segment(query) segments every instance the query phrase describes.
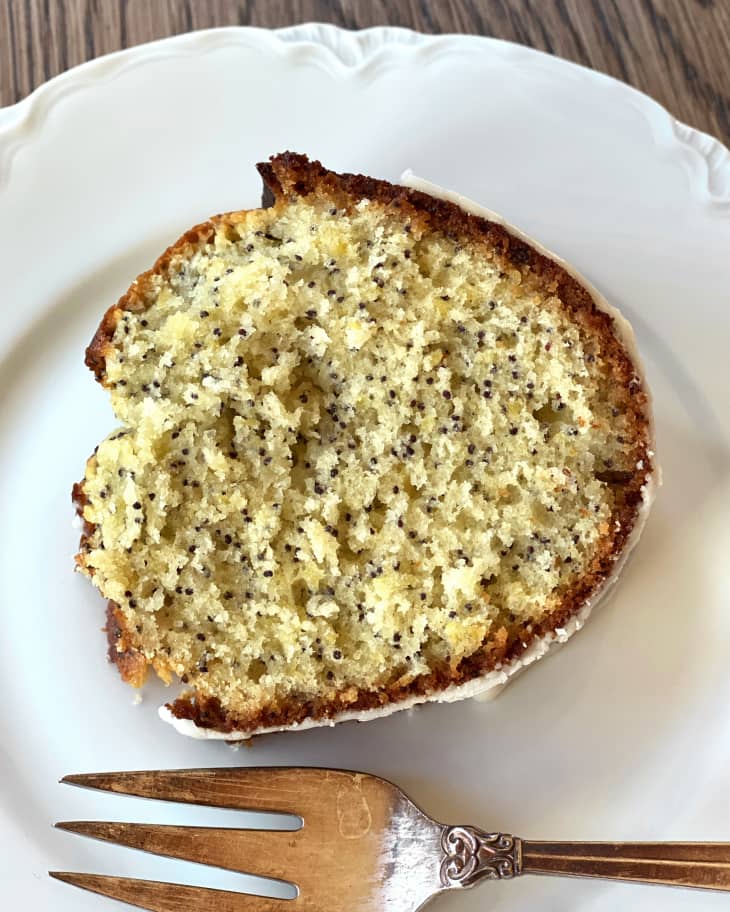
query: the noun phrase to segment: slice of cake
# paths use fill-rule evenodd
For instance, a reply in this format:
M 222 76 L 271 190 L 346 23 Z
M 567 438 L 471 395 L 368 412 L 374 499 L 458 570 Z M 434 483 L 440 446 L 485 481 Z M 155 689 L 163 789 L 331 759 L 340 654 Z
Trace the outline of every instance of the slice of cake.
M 370 718 L 428 700 L 454 700 L 490 690 L 579 627 L 634 542 L 650 500 L 654 469 L 648 395 L 626 322 L 564 264 L 469 204 L 357 175 L 333 173 L 303 156 L 285 153 L 260 166 L 268 208 L 224 214 L 188 231 L 108 310 L 87 352 L 87 363 L 110 393 L 119 428 L 98 446 L 74 495 L 85 525 L 77 564 L 109 601 L 110 654 L 125 680 L 139 687 L 150 665 L 164 681 L 182 681 L 185 691 L 162 712 L 184 732 L 235 739 L 264 731 Z

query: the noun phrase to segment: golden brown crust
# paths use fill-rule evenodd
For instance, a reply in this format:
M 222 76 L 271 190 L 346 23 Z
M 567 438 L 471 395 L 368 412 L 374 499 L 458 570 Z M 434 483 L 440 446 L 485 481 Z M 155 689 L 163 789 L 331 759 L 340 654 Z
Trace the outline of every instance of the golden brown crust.
M 76 509 L 76 513 L 82 522 L 82 532 L 79 546 L 81 552 L 83 550 L 94 530 L 95 526 L 86 520 L 83 512 L 88 500 L 85 493 L 83 482 L 74 483 L 72 490 L 72 502 Z
M 616 505 L 599 553 L 586 573 L 565 592 L 558 607 L 538 625 L 494 639 L 455 667 L 446 664 L 405 684 L 397 683 L 377 691 L 360 691 L 353 702 L 351 691 L 326 698 L 291 699 L 246 718 L 232 716 L 216 700 L 194 692 L 180 697 L 168 707 L 177 718 L 192 720 L 198 726 L 229 733 L 290 725 L 309 719 L 330 719 L 341 713 L 369 710 L 417 696 L 427 696 L 474 679 L 518 658 L 531 643 L 564 626 L 600 588 L 614 568 L 633 529 L 642 500 L 642 487 L 652 472 L 647 394 L 628 354 L 614 330 L 613 318 L 596 304 L 589 292 L 567 271 L 498 224 L 467 213 L 454 204 L 423 193 L 361 175 L 336 174 L 304 156 L 286 152 L 257 167 L 271 195 L 264 194 L 265 204 L 284 204 L 292 196 L 320 195 L 347 209 L 363 198 L 392 209 L 424 230 L 438 230 L 459 241 L 485 248 L 505 265 L 537 280 L 544 291 L 557 297 L 575 320 L 600 341 L 602 358 L 613 373 L 617 390 L 623 391 L 621 406 L 629 418 L 631 457 L 643 470 L 603 479 L 614 486 Z M 218 216 L 188 231 L 158 259 L 152 269 L 141 275 L 104 317 L 86 353 L 86 363 L 104 384 L 106 357 L 112 348 L 114 331 L 122 310 L 141 310 L 150 305 L 157 278 L 166 275 L 172 263 L 210 242 L 219 226 L 232 223 L 237 213 Z M 123 613 L 110 602 L 109 626 L 115 645 L 110 655 L 126 681 L 138 680 L 144 658 L 133 649 L 134 633 L 126 628 Z M 83 504 L 83 486 L 75 487 L 76 504 Z M 81 564 L 85 542 L 94 530 L 90 528 L 82 537 Z
M 129 631 L 123 614 L 117 604 L 110 600 L 107 606 L 105 631 L 107 636 L 109 660 L 116 665 L 123 680 L 132 686 L 138 688 L 144 684 L 147 675 L 148 663 L 142 654 L 131 646 Z
M 153 291 L 156 279 L 161 276 L 167 275 L 172 261 L 190 254 L 212 240 L 216 229 L 216 222 L 225 217 L 218 216 L 187 231 L 157 259 L 151 269 L 139 275 L 118 302 L 106 311 L 85 353 L 85 364 L 92 371 L 99 382 L 105 385 L 106 371 L 106 358 L 113 349 L 113 338 L 119 318 L 123 311 L 139 312 L 145 310 L 151 303 L 150 295 Z
M 135 687 L 142 687 L 147 675 L 148 664 L 145 658 L 132 646 L 132 633 L 121 610 L 117 604 L 110 600 L 107 605 L 105 631 L 107 635 L 109 660 L 116 665 L 123 680 Z M 76 556 L 76 563 L 81 571 L 90 575 L 94 572 L 86 566 L 84 555 L 89 547 L 90 540 L 96 527 L 84 518 L 83 511 L 88 501 L 84 490 L 83 481 L 73 484 L 72 493 L 72 501 L 83 524 L 79 545 L 79 552 Z

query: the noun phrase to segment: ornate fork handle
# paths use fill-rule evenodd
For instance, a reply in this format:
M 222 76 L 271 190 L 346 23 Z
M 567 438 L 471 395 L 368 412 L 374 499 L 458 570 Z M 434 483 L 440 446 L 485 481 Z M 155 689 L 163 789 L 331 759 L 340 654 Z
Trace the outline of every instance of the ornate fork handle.
M 472 826 L 444 827 L 441 842 L 443 855 L 440 867 L 440 879 L 444 888 L 467 888 L 483 880 L 509 879 L 522 874 L 536 874 L 586 877 L 730 891 L 730 843 L 671 843 L 543 842 L 527 841 L 508 834 L 484 831 Z
M 486 832 L 471 826 L 444 827 L 441 842 L 443 856 L 440 868 L 440 877 L 442 885 L 447 888 L 472 886 L 481 880 L 508 879 L 522 873 L 521 856 L 521 840 L 508 834 Z

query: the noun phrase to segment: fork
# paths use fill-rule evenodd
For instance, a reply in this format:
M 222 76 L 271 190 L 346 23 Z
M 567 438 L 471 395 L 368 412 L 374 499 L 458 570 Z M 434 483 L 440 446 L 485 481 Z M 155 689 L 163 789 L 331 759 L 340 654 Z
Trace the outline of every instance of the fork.
M 85 821 L 56 823 L 59 829 L 144 851 L 294 883 L 299 893 L 293 901 L 179 884 L 70 872 L 48 872 L 57 880 L 155 912 L 415 912 L 440 892 L 471 887 L 485 880 L 510 879 L 523 874 L 562 875 L 730 891 L 730 843 L 541 842 L 466 825 L 452 826 L 438 823 L 418 808 L 399 787 L 381 778 L 359 772 L 311 768 L 279 767 L 102 773 L 66 776 L 64 783 L 126 795 L 240 810 L 295 814 L 303 823 L 296 832 Z

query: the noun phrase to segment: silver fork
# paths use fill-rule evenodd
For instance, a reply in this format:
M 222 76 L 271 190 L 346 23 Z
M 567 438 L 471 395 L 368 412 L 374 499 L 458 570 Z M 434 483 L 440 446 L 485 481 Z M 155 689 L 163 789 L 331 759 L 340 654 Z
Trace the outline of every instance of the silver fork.
M 566 875 L 730 891 L 730 843 L 616 843 L 536 842 L 467 825 L 453 826 L 437 823 L 418 808 L 399 788 L 384 779 L 357 772 L 324 769 L 282 767 L 105 773 L 67 776 L 61 782 L 127 795 L 234 809 L 295 814 L 304 822 L 298 831 L 279 831 L 84 821 L 56 823 L 60 829 L 153 853 L 294 883 L 299 893 L 293 901 L 207 888 L 85 873 L 48 872 L 58 880 L 155 912 L 355 912 L 415 912 L 440 892 L 471 887 L 484 880 L 509 879 L 523 874 Z

